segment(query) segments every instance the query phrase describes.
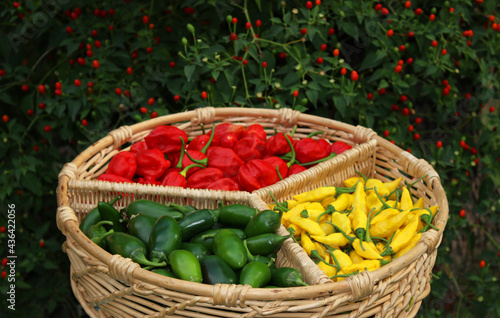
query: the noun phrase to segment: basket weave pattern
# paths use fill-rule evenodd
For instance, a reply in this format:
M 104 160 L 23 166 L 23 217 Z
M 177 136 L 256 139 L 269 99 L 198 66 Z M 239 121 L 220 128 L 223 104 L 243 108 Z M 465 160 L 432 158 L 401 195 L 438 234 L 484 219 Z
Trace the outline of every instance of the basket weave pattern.
M 200 108 L 195 111 L 155 118 L 130 127 L 120 127 L 84 151 L 70 163 L 65 165 L 59 176 L 57 224 L 67 239 L 63 247 L 71 262 L 71 282 L 74 294 L 85 310 L 91 317 L 261 317 L 415 317 L 422 300 L 430 293 L 430 274 L 435 262 L 437 251 L 448 216 L 448 203 L 438 175 L 425 160 L 418 159 L 376 135 L 372 130 L 285 109 L 278 110 L 227 108 Z M 187 282 L 158 275 L 142 269 L 129 259 L 110 254 L 91 242 L 78 228 L 79 222 L 100 200 L 109 200 L 120 192 L 125 196 L 116 206 L 124 207 L 134 200 L 144 198 L 164 203 L 169 202 L 194 205 L 198 208 L 214 208 L 219 200 L 229 203 L 245 203 L 264 211 L 271 202 L 269 191 L 279 200 L 289 199 L 295 194 L 324 185 L 342 186 L 342 180 L 356 175 L 356 171 L 383 181 L 393 180 L 401 176 L 410 183 L 417 178 L 424 178 L 411 187 L 411 194 L 424 198 L 425 206 L 440 205 L 440 211 L 433 222 L 440 230 L 430 230 L 423 234 L 417 246 L 404 256 L 372 272 L 365 272 L 334 283 L 314 264 L 300 246 L 289 239 L 284 243 L 277 260 L 277 266 L 291 266 L 299 269 L 310 286 L 304 287 L 267 289 L 238 285 L 210 285 Z M 259 122 L 271 136 L 275 131 L 288 133 L 297 125 L 295 137 L 302 138 L 315 131 L 324 131 L 323 137 L 335 141 L 340 140 L 354 146 L 350 150 L 303 172 L 285 179 L 273 185 L 253 192 L 203 190 L 135 184 L 119 184 L 93 180 L 106 171 L 107 164 L 120 146 L 142 140 L 155 126 L 170 124 L 185 130 L 189 137 L 197 136 L 222 121 L 246 125 Z M 278 234 L 288 234 L 282 226 Z

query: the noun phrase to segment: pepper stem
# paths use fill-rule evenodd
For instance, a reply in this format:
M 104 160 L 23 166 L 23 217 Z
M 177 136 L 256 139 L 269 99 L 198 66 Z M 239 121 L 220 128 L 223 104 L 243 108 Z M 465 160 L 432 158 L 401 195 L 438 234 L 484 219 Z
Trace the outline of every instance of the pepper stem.
M 211 132 L 210 137 L 206 145 L 202 148 L 200 152 L 203 152 L 201 153 L 205 154 L 212 141 L 214 137 L 214 129 L 212 129 Z
M 247 246 L 247 241 L 245 240 L 243 240 L 243 244 L 245 248 L 247 255 L 248 260 L 249 262 L 254 261 L 256 260 L 256 256 L 252 255 Z
M 277 164 L 276 169 L 277 173 L 280 180 L 283 180 L 283 178 L 279 170 L 279 166 Z
M 368 179 L 364 174 L 359 171 L 356 171 L 354 172 L 361 176 L 365 182 L 365 185 Z
M 119 195 L 113 199 L 112 200 L 107 203 L 112 206 L 113 205 L 119 200 L 122 199 L 122 195 Z
M 185 142 L 181 135 L 180 137 L 181 143 L 181 150 L 178 163 L 177 162 L 176 168 L 181 169 L 182 167 L 183 159 L 186 152 L 185 149 Z
M 323 246 L 325 246 L 327 251 L 331 256 L 335 264 L 335 266 L 337 269 L 337 271 L 341 271 L 341 267 L 338 261 L 333 253 L 333 248 L 331 246 L 323 244 Z
M 205 166 L 198 164 L 192 164 L 187 166 L 180 172 L 179 173 L 181 176 L 186 177 L 186 175 L 189 169 L 194 168 L 192 167 L 196 167 L 205 168 Z
M 320 222 L 321 217 L 322 217 L 327 214 L 332 214 L 337 211 L 336 210 L 335 207 L 331 206 L 333 205 L 328 205 L 325 211 L 326 212 L 321 213 L 318 217 L 317 219 L 317 223 L 321 223 Z
M 286 212 L 290 210 L 289 209 L 285 207 L 280 203 L 277 200 L 274 196 L 270 190 L 269 193 L 269 194 L 275 203 L 277 207 Z
M 184 151 L 186 152 L 184 154 L 193 162 L 199 164 L 204 165 L 205 168 L 208 164 L 208 158 L 200 159 L 195 159 L 190 155 L 188 151 Z
M 332 225 L 336 230 L 342 234 L 343 234 L 344 237 L 349 240 L 350 243 L 352 244 L 356 238 L 348 235 L 341 229 L 336 225 L 331 222 L 327 221 L 325 223 Z
M 293 145 L 291 141 L 287 135 L 284 135 L 288 144 L 289 144 L 291 151 L 292 156 L 291 157 L 290 161 L 288 161 L 287 165 L 289 169 L 292 165 L 293 165 L 296 159 L 296 154 Z
M 336 265 L 333 265 L 327 262 L 324 259 L 319 253 L 317 250 L 312 250 L 310 256 L 312 258 L 316 258 L 320 261 L 324 263 L 329 266 L 334 267 L 336 267 Z
M 306 138 L 310 138 L 314 136 L 319 135 L 325 133 L 322 131 L 314 131 L 316 132 L 311 132 L 310 134 L 306 136 Z
M 299 163 L 299 165 L 304 166 L 312 165 L 320 163 L 328 160 L 336 156 L 336 153 L 332 152 L 331 154 L 326 157 L 323 158 L 312 162 L 303 163 Z
M 293 136 L 298 126 L 296 125 L 295 125 L 292 130 L 290 134 L 290 137 L 294 137 Z
M 369 233 L 370 224 L 371 216 L 375 208 L 372 208 L 369 213 L 368 215 L 366 227 L 365 240 L 367 243 L 372 242 L 372 240 Z
M 343 274 L 332 276 L 331 275 L 330 279 L 341 277 L 349 277 L 351 276 L 359 273 L 359 270 L 352 273 L 348 274 Z

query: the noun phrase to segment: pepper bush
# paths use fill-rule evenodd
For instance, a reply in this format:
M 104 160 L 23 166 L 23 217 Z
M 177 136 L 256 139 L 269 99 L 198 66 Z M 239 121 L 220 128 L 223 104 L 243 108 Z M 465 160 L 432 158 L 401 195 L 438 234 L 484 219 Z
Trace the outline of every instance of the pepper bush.
M 1 106 L 0 187 L 0 258 L 9 254 L 7 216 L 8 204 L 15 205 L 15 256 L 16 313 L 7 308 L 10 269 L 3 259 L 0 288 L 2 318 L 10 315 L 40 317 L 77 317 L 85 315 L 71 292 L 68 259 L 61 249 L 64 238 L 55 225 L 57 175 L 64 164 L 115 128 L 160 116 L 207 106 L 222 107 L 287 108 L 371 128 L 400 147 L 429 162 L 435 167 L 447 192 L 450 208 L 450 216 L 435 266 L 431 294 L 423 302 L 419 316 L 491 317 L 500 315 L 497 297 L 500 291 L 497 283 L 500 253 L 499 236 L 500 135 L 498 129 L 500 20 L 495 0 L 407 1 L 327 1 L 195 0 L 155 2 L 113 1 L 85 2 L 66 0 L 1 2 L 0 95 Z

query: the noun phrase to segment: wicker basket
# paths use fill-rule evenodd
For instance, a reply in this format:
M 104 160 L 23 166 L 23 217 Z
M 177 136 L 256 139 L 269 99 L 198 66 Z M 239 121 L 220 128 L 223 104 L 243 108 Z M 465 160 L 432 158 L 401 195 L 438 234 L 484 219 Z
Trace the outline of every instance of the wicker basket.
M 448 204 L 438 176 L 431 166 L 379 137 L 371 130 L 285 109 L 278 110 L 227 108 L 201 108 L 194 111 L 156 118 L 128 127 L 121 127 L 91 146 L 64 167 L 59 175 L 57 224 L 67 239 L 62 248 L 71 260 L 71 283 L 74 294 L 90 317 L 163 317 L 167 315 L 177 317 L 254 317 L 259 316 L 282 317 L 411 317 L 416 314 L 423 298 L 430 292 L 429 278 L 448 215 Z M 98 201 L 111 199 L 116 193 L 125 193 L 124 199 L 119 202 L 122 207 L 139 198 L 146 198 L 161 202 L 172 202 L 210 208 L 216 206 L 218 199 L 231 203 L 246 203 L 263 211 L 270 202 L 269 191 L 282 200 L 298 193 L 325 184 L 340 185 L 343 179 L 354 175 L 356 171 L 361 171 L 366 175 L 386 181 L 402 176 L 408 179 L 427 176 L 412 187 L 412 194 L 424 197 L 427 206 L 438 204 L 441 210 L 433 223 L 441 230 L 426 232 L 417 246 L 404 256 L 373 272 L 364 272 L 340 282 L 332 283 L 297 244 L 288 239 L 280 251 L 277 262 L 278 266 L 292 266 L 298 268 L 311 286 L 305 287 L 266 289 L 237 285 L 210 285 L 193 283 L 161 276 L 142 269 L 129 259 L 110 254 L 91 242 L 78 228 L 79 222 Z M 352 149 L 312 168 L 255 192 L 200 190 L 133 184 L 118 184 L 93 180 L 106 170 L 107 164 L 119 146 L 140 141 L 156 126 L 167 124 L 175 125 L 184 130 L 192 137 L 202 133 L 202 125 L 207 129 L 219 122 L 229 122 L 247 125 L 260 122 L 271 135 L 276 131 L 289 132 L 297 124 L 296 137 L 304 137 L 312 131 L 324 131 L 324 137 L 333 141 L 340 140 L 352 145 Z

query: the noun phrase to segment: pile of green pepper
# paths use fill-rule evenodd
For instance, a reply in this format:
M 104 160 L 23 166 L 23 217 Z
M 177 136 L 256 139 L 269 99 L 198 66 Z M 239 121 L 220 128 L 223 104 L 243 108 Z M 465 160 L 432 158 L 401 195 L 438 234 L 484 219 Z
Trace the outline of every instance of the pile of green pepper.
M 119 200 L 120 196 L 109 202 L 100 202 L 81 222 L 80 229 L 96 244 L 112 253 L 131 259 L 146 269 L 158 274 L 194 282 L 210 284 L 248 284 L 255 288 L 266 287 L 283 287 L 306 286 L 301 273 L 297 269 L 289 267 L 276 268 L 274 261 L 283 242 L 290 237 L 275 234 L 281 223 L 282 212 L 267 210 L 261 211 L 242 204 L 218 205 L 217 209 L 198 209 L 192 206 L 184 206 L 173 204 L 164 205 L 153 201 L 142 199 L 136 200 L 120 211 L 113 207 L 114 203 Z

